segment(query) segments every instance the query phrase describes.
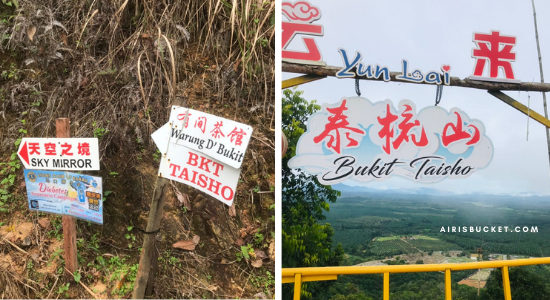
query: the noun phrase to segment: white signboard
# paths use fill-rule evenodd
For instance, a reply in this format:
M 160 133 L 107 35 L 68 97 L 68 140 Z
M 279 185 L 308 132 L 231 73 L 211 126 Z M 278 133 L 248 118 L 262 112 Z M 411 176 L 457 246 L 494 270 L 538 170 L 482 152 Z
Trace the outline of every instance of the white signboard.
M 230 167 L 208 156 L 178 144 L 168 143 L 166 155 L 163 155 L 159 169 L 159 176 L 168 179 L 180 182 L 200 190 L 210 195 L 231 207 L 232 205 L 241 170 Z
M 316 175 L 319 182 L 325 185 L 350 182 L 354 185 L 383 180 L 397 176 L 421 183 L 434 183 L 447 179 L 463 179 L 488 166 L 493 156 L 493 145 L 486 133 L 484 124 L 479 120 L 472 119 L 463 111 L 458 108 L 453 108 L 449 111 L 442 107 L 432 106 L 423 108 L 417 112 L 416 106 L 411 100 L 401 100 L 396 108 L 391 100 L 373 103 L 366 98 L 358 97 L 343 98 L 338 104 L 324 105 L 322 109 L 310 117 L 307 123 L 308 129 L 299 139 L 295 156 L 288 163 L 289 167 L 302 169 L 311 174 Z
M 20 159 L 26 169 L 45 170 L 100 170 L 98 142 L 97 138 L 23 138 L 17 152 Z
M 168 142 L 185 146 L 203 153 L 221 162 L 237 169 L 241 166 L 253 129 L 248 125 L 223 118 L 195 110 L 177 106 L 172 106 L 170 121 L 160 128 L 152 134 L 152 137 L 162 153 L 166 148 L 165 146 Z

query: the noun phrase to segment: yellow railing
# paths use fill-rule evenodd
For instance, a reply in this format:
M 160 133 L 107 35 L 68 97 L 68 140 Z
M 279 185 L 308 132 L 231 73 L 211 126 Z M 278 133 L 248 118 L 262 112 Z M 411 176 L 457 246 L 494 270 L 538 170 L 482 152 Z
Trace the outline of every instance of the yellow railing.
M 505 300 L 511 300 L 511 293 L 508 268 L 511 267 L 544 264 L 550 264 L 550 257 L 540 258 L 495 261 L 466 263 L 458 264 L 435 264 L 376 266 L 323 267 L 297 268 L 290 268 L 282 269 L 282 283 L 294 283 L 294 300 L 300 300 L 301 286 L 303 282 L 330 280 L 336 280 L 338 275 L 378 274 L 384 274 L 383 281 L 383 300 L 389 300 L 389 277 L 390 273 L 438 272 L 436 271 L 445 272 L 445 300 L 451 300 L 451 271 L 493 268 L 502 268 L 503 283 Z

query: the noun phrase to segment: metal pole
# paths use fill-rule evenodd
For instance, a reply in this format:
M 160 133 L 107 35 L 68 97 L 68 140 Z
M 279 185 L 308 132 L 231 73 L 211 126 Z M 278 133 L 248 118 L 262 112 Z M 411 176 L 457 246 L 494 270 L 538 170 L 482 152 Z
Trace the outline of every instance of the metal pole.
M 294 293 L 294 300 L 300 300 L 301 293 L 302 277 L 300 273 L 296 274 L 295 274 Z
M 451 281 L 451 271 L 450 269 L 446 269 L 445 272 L 445 299 L 448 300 L 452 300 Z
M 503 266 L 502 270 L 503 282 L 503 288 L 504 292 L 505 300 L 510 300 L 512 299 L 511 294 L 510 282 L 509 277 L 509 271 L 508 266 Z
M 387 272 L 385 272 L 383 276 L 383 298 L 384 300 L 388 300 L 390 299 L 389 280 L 389 275 L 391 275 Z

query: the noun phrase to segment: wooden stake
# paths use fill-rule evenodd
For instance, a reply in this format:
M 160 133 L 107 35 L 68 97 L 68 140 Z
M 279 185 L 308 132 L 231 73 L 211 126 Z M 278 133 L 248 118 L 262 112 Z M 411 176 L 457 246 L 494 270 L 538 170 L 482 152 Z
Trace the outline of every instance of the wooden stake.
M 143 299 L 148 280 L 154 280 L 154 278 L 149 278 L 151 267 L 151 261 L 153 257 L 153 253 L 155 250 L 155 234 L 149 234 L 145 233 L 144 238 L 143 247 L 141 252 L 139 266 L 132 296 L 133 299 Z M 164 196 L 165 188 L 168 180 L 158 176 L 155 186 L 146 231 L 151 232 L 155 231 L 160 228 L 160 223 L 162 216 L 165 197 Z
M 76 236 L 76 221 L 74 217 L 70 216 L 62 215 L 62 222 L 64 242 L 63 246 L 64 252 L 65 267 L 69 271 L 65 272 L 67 280 L 74 281 L 74 274 L 78 267 L 77 253 Z M 70 122 L 68 118 L 57 118 L 56 121 L 56 134 L 57 138 L 70 138 L 70 128 L 69 126 Z
M 146 286 L 145 295 L 146 298 L 150 298 L 153 294 L 154 284 L 154 280 L 153 280 L 158 269 L 158 261 L 159 251 L 157 247 L 156 247 L 159 243 L 161 240 L 160 235 L 155 235 L 155 241 L 153 247 L 151 262 L 151 266 L 149 274 L 149 279 Z
M 132 299 L 144 299 L 145 291 L 148 285 L 149 286 L 148 290 L 152 292 L 154 281 L 154 274 L 156 270 L 156 264 L 158 259 L 158 255 L 154 255 L 156 239 L 156 234 L 148 234 L 144 234 L 144 239 L 140 259 L 139 266 L 134 285 L 134 289 L 132 295 Z M 156 181 L 149 213 L 146 232 L 153 232 L 160 229 L 160 224 L 163 213 L 163 209 L 165 201 L 164 197 L 166 186 L 169 181 L 166 179 L 159 176 Z M 171 102 L 175 105 L 184 106 L 183 98 L 176 98 Z

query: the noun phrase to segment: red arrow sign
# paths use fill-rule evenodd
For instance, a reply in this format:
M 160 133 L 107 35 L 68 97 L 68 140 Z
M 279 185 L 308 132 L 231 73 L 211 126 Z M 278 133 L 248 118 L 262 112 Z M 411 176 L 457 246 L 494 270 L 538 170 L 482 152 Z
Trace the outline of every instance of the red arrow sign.
M 21 158 L 29 165 L 29 161 L 27 147 L 26 142 L 24 142 L 23 146 L 21 148 L 20 152 L 18 153 Z

